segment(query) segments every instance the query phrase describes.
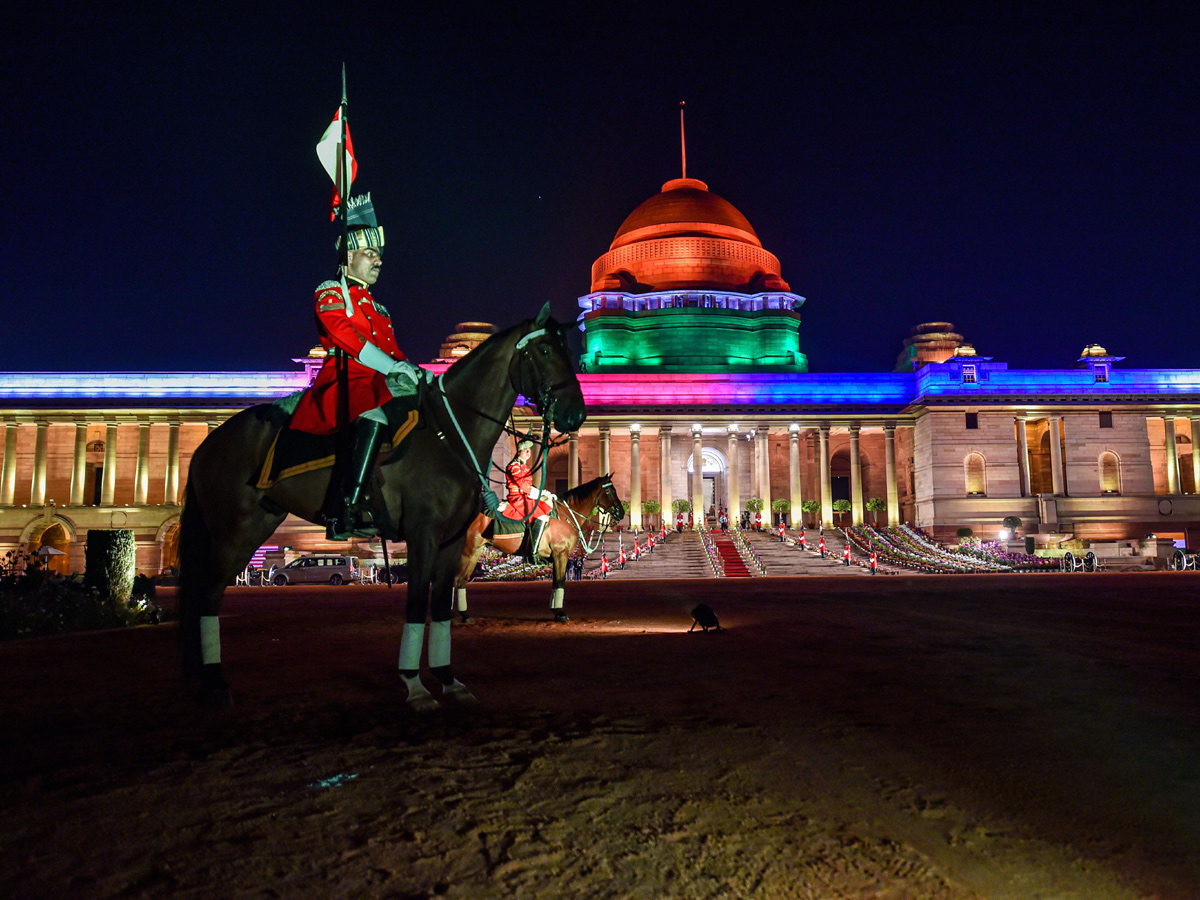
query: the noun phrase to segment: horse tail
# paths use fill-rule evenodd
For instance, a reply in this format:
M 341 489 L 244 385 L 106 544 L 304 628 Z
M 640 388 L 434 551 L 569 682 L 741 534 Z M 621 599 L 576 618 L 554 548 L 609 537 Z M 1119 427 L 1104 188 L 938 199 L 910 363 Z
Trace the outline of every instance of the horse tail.
M 178 610 L 182 673 L 185 678 L 198 677 L 202 666 L 200 620 L 205 611 L 203 607 L 203 586 L 205 569 L 212 566 L 213 556 L 212 539 L 190 477 L 186 485 L 184 505 L 181 515 L 179 541 L 179 568 Z

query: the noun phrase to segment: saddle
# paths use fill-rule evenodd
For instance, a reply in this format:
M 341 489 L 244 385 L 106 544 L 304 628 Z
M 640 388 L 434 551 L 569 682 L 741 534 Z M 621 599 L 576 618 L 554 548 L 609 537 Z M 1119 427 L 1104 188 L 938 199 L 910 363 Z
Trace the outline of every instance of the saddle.
M 494 537 L 517 534 L 525 534 L 517 554 L 536 563 L 540 559 L 535 552 L 549 523 L 538 519 L 526 520 L 509 518 L 499 512 L 493 517 L 489 517 L 489 523 L 481 535 L 489 541 Z M 550 512 L 550 519 L 558 518 L 557 506 Z
M 286 479 L 301 474 L 334 466 L 337 458 L 337 450 L 344 437 L 341 433 L 317 435 L 293 429 L 288 426 L 295 404 L 289 409 L 282 401 L 266 407 L 263 415 L 281 425 L 265 457 L 259 474 L 253 486 L 260 490 L 265 490 Z M 388 436 L 381 445 L 379 455 L 381 463 L 401 460 L 408 450 L 408 439 L 421 422 L 418 394 L 409 396 L 395 397 L 382 407 L 388 419 Z

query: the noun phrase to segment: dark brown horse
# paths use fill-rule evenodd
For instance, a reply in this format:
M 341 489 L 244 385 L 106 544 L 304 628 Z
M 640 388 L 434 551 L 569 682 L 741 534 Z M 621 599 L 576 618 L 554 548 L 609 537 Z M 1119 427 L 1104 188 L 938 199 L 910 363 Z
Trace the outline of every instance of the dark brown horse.
M 553 589 L 551 607 L 555 620 L 561 622 L 569 621 L 564 608 L 565 578 L 568 559 L 581 542 L 586 552 L 591 552 L 607 530 L 624 518 L 625 509 L 612 483 L 611 474 L 606 474 L 570 490 L 554 502 L 555 514 L 539 534 L 539 523 L 535 520 L 526 527 L 539 538 L 535 556 L 552 559 Z M 482 513 L 470 524 L 458 569 L 456 582 L 457 610 L 464 620 L 468 619 L 466 596 L 467 582 L 486 543 L 511 556 L 521 551 L 525 533 L 497 534 L 485 537 L 492 519 Z
M 382 462 L 376 487 L 386 504 L 392 537 L 407 540 L 409 579 L 399 665 L 412 706 L 427 710 L 438 703 L 417 677 L 432 589 L 428 660 L 446 702 L 473 700 L 454 678 L 450 666 L 450 627 L 454 581 L 468 527 L 478 514 L 487 461 L 519 394 L 535 404 L 546 422 L 562 432 L 576 431 L 585 419 L 584 401 L 560 326 L 549 317 L 548 303 L 537 316 L 490 338 L 423 389 L 422 423 L 407 439 L 404 458 Z M 311 522 L 322 523 L 321 510 L 332 472 L 325 468 L 281 480 L 265 491 L 254 486 L 268 450 L 281 426 L 275 409 L 255 406 L 235 415 L 211 433 L 192 456 L 181 523 L 179 601 L 181 646 L 185 676 L 199 676 L 203 702 L 227 706 L 232 699 L 221 669 L 218 614 L 224 590 L 289 513 Z

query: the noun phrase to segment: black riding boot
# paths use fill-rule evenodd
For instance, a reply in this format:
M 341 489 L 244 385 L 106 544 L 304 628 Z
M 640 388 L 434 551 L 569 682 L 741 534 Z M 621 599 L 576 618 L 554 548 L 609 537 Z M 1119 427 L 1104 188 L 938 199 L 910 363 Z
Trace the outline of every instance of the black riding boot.
M 343 507 L 340 515 L 327 524 L 327 537 L 331 540 L 346 540 L 364 527 L 359 506 L 364 488 L 372 470 L 374 462 L 385 428 L 385 424 L 366 418 L 360 418 L 356 424 L 355 441 L 350 464 L 345 473 L 343 484 Z M 367 527 L 372 527 L 368 521 Z

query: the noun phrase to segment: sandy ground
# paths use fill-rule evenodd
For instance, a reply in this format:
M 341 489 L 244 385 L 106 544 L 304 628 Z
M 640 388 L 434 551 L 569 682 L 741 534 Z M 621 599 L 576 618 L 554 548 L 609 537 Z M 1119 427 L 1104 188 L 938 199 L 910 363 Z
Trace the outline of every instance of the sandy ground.
M 1 897 L 12 898 L 184 897 L 189 898 L 990 898 L 1196 898 L 1200 888 L 1200 577 L 1186 574 L 620 582 L 569 584 L 567 627 L 547 623 L 547 585 L 485 585 L 471 590 L 478 624 L 454 628 L 455 671 L 480 699 L 479 707 L 418 716 L 405 707 L 395 669 L 404 594 L 380 587 L 231 589 L 223 615 L 224 660 L 238 706 L 220 713 L 198 709 L 177 681 L 174 625 L 2 644 L 4 754 L 0 774 Z M 684 634 L 698 598 L 713 605 L 728 632 Z

